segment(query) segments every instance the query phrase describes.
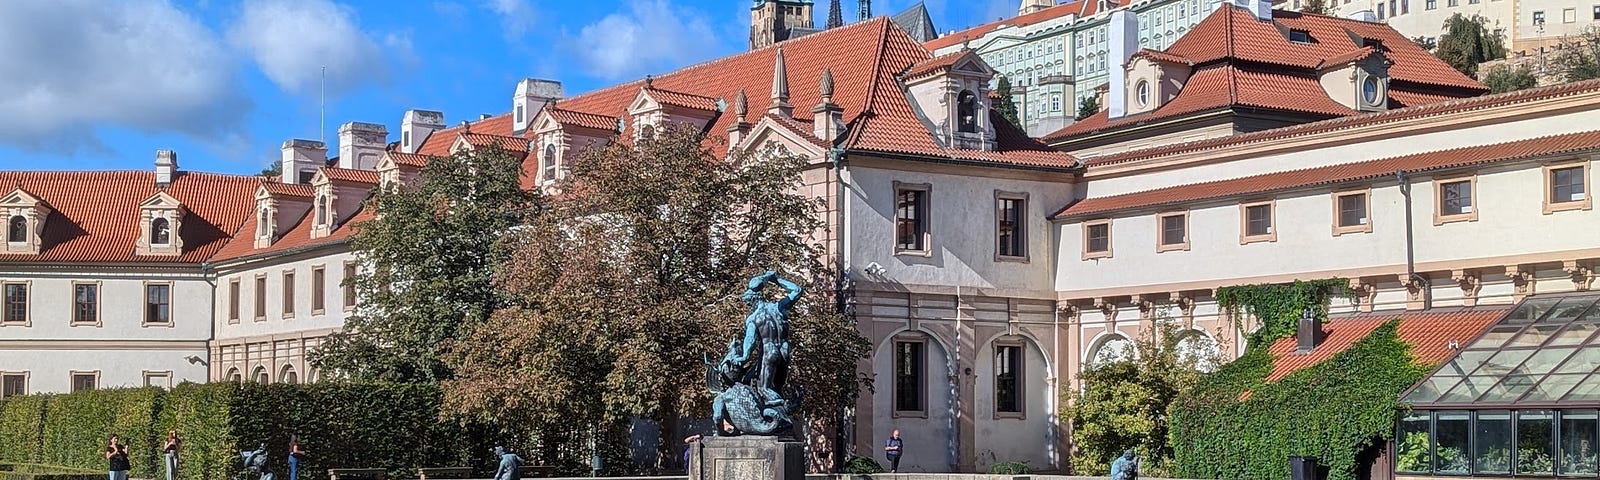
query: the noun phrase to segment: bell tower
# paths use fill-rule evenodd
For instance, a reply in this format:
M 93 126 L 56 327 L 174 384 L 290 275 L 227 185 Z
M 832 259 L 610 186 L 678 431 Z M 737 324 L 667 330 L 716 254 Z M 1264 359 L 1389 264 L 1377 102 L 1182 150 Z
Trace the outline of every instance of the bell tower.
M 755 0 L 751 10 L 751 27 L 750 46 L 752 50 L 762 48 L 791 38 L 794 29 L 804 29 L 809 30 L 814 28 L 812 0 Z

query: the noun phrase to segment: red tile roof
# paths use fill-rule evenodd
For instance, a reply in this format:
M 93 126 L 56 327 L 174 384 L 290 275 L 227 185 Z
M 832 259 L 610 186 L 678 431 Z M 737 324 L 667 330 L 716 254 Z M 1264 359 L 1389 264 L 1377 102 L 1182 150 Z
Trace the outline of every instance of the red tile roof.
M 154 172 L 148 171 L 48 172 L 43 171 L 23 172 L 0 172 L 0 185 L 21 187 L 54 210 L 44 221 L 40 254 L 0 254 L 0 262 L 200 263 L 218 251 L 254 210 L 254 194 L 263 179 L 253 176 L 224 175 L 196 172 L 180 172 L 164 191 L 183 204 L 188 211 L 178 233 L 183 242 L 184 253 L 174 256 L 136 256 L 136 244 L 142 231 L 139 222 L 139 204 L 157 193 Z
M 1054 218 L 1075 217 L 1112 213 L 1122 210 L 1216 199 L 1255 193 L 1330 184 L 1391 176 L 1398 170 L 1421 172 L 1584 151 L 1600 151 L 1600 131 L 1585 132 L 1534 138 L 1504 143 L 1459 148 L 1353 163 L 1281 172 L 1210 182 L 1176 186 L 1120 195 L 1084 199 L 1068 206 L 1057 213 Z
M 1132 56 L 1136 58 L 1141 57 L 1150 58 L 1154 60 L 1188 65 L 1192 65 L 1195 63 L 1188 58 L 1181 55 L 1146 48 L 1142 48 Z
M 1455 352 L 1449 346 L 1451 342 L 1466 344 L 1483 330 L 1506 314 L 1510 306 L 1496 306 L 1414 312 L 1384 312 L 1364 314 L 1340 318 L 1331 318 L 1322 325 L 1325 336 L 1322 342 L 1307 354 L 1296 354 L 1297 339 L 1293 337 L 1279 339 L 1270 346 L 1269 350 L 1275 358 L 1273 368 L 1266 378 L 1268 382 L 1277 381 L 1292 373 L 1321 363 L 1348 349 L 1382 325 L 1397 318 L 1401 319 L 1396 332 L 1401 340 L 1411 345 L 1411 356 L 1420 364 L 1435 365 L 1449 358 Z
M 924 46 L 931 51 L 953 46 L 969 40 L 975 41 L 988 34 L 1005 26 L 1026 26 L 1070 15 L 1075 15 L 1079 18 L 1091 16 L 1099 12 L 1099 3 L 1094 0 L 1080 0 L 1058 5 L 1045 10 L 1007 19 L 1000 20 L 943 36 L 925 43 Z M 1108 2 L 1114 6 L 1119 2 Z
M 319 171 L 331 180 L 377 185 L 380 181 L 380 177 L 377 172 L 368 170 L 349 169 L 334 167 L 323 167 Z
M 270 245 L 259 249 L 254 247 L 254 233 L 256 229 L 256 220 L 253 215 L 239 230 L 237 238 L 229 243 L 212 258 L 212 263 L 283 252 L 291 250 L 331 245 L 346 242 L 354 233 L 357 226 L 375 216 L 370 208 L 363 208 L 343 223 L 336 226 L 326 237 L 312 238 L 313 219 L 310 211 L 300 217 L 292 227 Z
M 451 148 L 460 133 L 477 133 L 504 136 L 509 137 L 513 136 L 513 119 L 511 113 L 506 113 L 475 121 L 467 122 L 465 129 L 460 125 L 443 129 L 430 134 L 416 152 L 421 155 L 448 156 Z
M 1366 114 L 1338 118 L 1275 129 L 1150 148 L 1100 156 L 1085 161 L 1091 167 L 1116 164 L 1174 154 L 1221 149 L 1250 144 L 1275 141 L 1295 137 L 1356 127 L 1452 113 L 1468 112 L 1525 102 L 1600 91 L 1600 80 L 1585 81 L 1463 99 L 1415 94 L 1390 91 L 1391 101 L 1399 100 L 1408 107 Z
M 915 79 L 931 74 L 937 73 L 950 69 L 960 59 L 972 51 L 966 49 L 962 49 L 913 64 L 902 77 L 908 80 Z
M 474 132 L 461 134 L 461 138 L 474 147 L 485 147 L 497 144 L 504 150 L 515 153 L 524 154 L 528 153 L 529 141 L 526 139 L 518 137 L 487 134 Z
M 308 198 L 314 196 L 314 190 L 312 186 L 304 184 L 287 184 L 274 181 L 261 182 L 261 186 L 270 194 L 277 196 L 284 196 L 303 197 Z
M 425 166 L 429 158 L 427 155 L 403 153 L 399 152 L 389 152 L 390 158 L 396 163 L 400 165 L 419 167 Z
M 717 99 L 688 93 L 679 92 L 649 87 L 643 89 L 655 100 L 662 104 L 710 112 L 717 112 L 721 110 L 718 104 Z
M 548 106 L 543 110 L 549 113 L 556 122 L 563 125 L 572 125 L 584 128 L 606 131 L 615 131 L 618 126 L 618 116 L 610 116 L 594 114 L 563 108 L 559 108 L 552 106 Z
M 1480 95 L 1488 90 L 1481 83 L 1466 77 L 1388 26 L 1319 15 L 1274 10 L 1272 22 L 1260 20 L 1245 9 L 1230 6 L 1212 13 L 1163 52 L 1138 54 L 1196 65 L 1196 69 L 1175 98 L 1153 112 L 1111 119 L 1106 111 L 1044 136 L 1046 141 L 1056 141 L 1170 117 L 1214 109 L 1243 106 L 1327 116 L 1347 116 L 1359 113 L 1330 99 L 1321 86 L 1317 69 L 1382 53 L 1394 64 L 1389 67 L 1389 96 L 1395 107 L 1413 106 L 1435 101 Z M 1284 30 L 1306 31 L 1311 42 L 1290 42 Z

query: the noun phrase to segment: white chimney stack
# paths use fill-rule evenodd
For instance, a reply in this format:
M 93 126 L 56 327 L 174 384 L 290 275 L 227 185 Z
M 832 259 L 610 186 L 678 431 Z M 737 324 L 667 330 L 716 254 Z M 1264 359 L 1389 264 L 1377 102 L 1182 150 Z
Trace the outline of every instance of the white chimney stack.
M 1109 22 L 1109 79 L 1108 83 L 1109 99 L 1107 103 L 1108 117 L 1112 119 L 1126 116 L 1128 95 L 1126 62 L 1139 50 L 1138 21 L 1137 15 L 1126 9 L 1119 9 L 1112 13 Z
M 1247 8 L 1255 15 L 1257 19 L 1261 20 L 1272 21 L 1272 5 L 1271 0 L 1244 0 L 1247 4 Z
M 375 170 L 377 164 L 386 149 L 387 131 L 385 125 L 357 122 L 349 122 L 340 126 L 338 131 L 339 139 L 339 152 L 338 167 L 347 169 L 368 170 Z
M 544 105 L 552 101 L 563 99 L 564 95 L 562 84 L 556 81 L 530 78 L 526 78 L 518 82 L 513 99 L 513 129 L 515 133 L 521 133 L 527 129 Z
M 177 173 L 178 166 L 176 153 L 172 150 L 161 149 L 157 151 L 155 166 L 155 182 L 159 188 L 164 188 L 170 185 L 173 181 Z
M 405 112 L 401 126 L 402 135 L 400 147 L 401 153 L 415 154 L 432 132 L 445 128 L 444 116 L 442 112 L 412 109 Z
M 280 182 L 291 184 L 308 184 L 318 169 L 326 165 L 327 159 L 327 148 L 325 143 L 320 141 L 299 139 L 292 139 L 284 142 L 281 147 L 281 173 Z

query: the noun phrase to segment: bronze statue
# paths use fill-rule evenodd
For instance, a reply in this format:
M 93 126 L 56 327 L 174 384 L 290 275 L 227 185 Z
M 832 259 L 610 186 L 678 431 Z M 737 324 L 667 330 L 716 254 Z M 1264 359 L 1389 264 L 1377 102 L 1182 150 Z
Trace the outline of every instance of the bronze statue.
M 742 299 L 753 308 L 746 318 L 743 338 L 731 341 L 721 362 L 714 365 L 708 373 L 708 385 L 716 397 L 713 402 L 713 418 L 718 436 L 751 435 L 775 435 L 786 432 L 793 426 L 789 414 L 798 408 L 800 400 L 799 392 L 787 387 L 787 376 L 791 353 L 789 311 L 804 291 L 794 282 L 780 278 L 776 272 L 769 271 L 750 280 Z M 761 292 L 769 282 L 785 289 L 785 296 L 777 301 L 764 301 Z

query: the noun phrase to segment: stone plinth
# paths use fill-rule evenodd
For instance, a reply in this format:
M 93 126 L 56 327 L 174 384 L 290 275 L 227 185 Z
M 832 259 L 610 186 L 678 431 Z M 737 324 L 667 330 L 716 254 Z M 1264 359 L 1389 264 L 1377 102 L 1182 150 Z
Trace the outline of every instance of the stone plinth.
M 804 446 L 801 442 L 773 437 L 744 436 L 740 437 L 706 437 L 692 446 L 688 470 L 688 480 L 805 480 Z

